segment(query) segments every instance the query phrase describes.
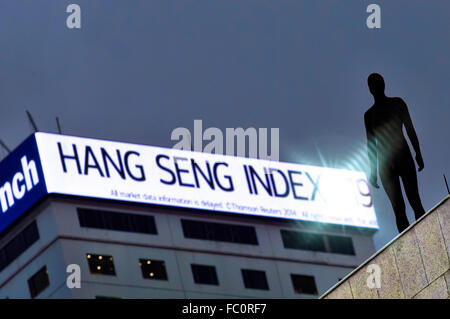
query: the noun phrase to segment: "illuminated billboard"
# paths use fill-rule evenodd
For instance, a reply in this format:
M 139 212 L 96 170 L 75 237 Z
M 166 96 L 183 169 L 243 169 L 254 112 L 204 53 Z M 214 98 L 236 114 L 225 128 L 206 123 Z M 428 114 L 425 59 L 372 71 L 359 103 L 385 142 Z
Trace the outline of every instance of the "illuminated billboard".
M 44 133 L 37 133 L 27 140 L 28 146 L 19 148 L 5 160 L 16 163 L 13 176 L 0 175 L 0 199 L 4 210 L 2 215 L 20 215 L 40 196 L 50 193 L 180 207 L 203 210 L 336 224 L 376 229 L 378 227 L 372 199 L 365 174 L 361 172 L 342 170 L 304 165 L 171 149 L 109 141 Z M 22 195 L 25 203 L 18 212 L 13 212 L 15 193 Z M 37 195 L 26 197 L 29 186 L 35 187 Z M 0 231 L 7 227 L 7 223 L 0 217 Z M 39 184 L 35 184 L 33 166 L 37 170 L 36 177 L 40 177 Z M 30 153 L 27 148 L 35 151 Z

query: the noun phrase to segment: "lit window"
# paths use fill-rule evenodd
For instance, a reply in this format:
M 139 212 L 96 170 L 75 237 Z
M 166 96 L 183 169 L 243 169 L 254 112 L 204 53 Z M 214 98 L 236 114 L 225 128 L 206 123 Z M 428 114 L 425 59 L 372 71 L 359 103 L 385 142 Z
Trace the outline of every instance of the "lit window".
M 140 259 L 139 261 L 139 265 L 141 269 L 143 278 L 147 279 L 164 280 L 168 280 L 167 274 L 164 261 L 149 259 Z
M 114 276 L 115 274 L 115 270 L 112 256 L 100 255 L 91 254 L 87 254 L 86 256 L 89 266 L 90 272 L 93 274 L 110 275 Z

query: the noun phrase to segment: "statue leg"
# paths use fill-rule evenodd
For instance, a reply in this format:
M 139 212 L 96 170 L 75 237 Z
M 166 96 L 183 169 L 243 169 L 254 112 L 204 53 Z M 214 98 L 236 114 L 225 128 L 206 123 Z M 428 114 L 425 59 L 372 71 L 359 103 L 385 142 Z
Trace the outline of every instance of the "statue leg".
M 400 185 L 400 179 L 398 175 L 392 169 L 388 169 L 380 169 L 380 177 L 384 188 L 390 200 L 395 215 L 397 227 L 400 234 L 404 230 L 409 226 L 409 222 L 407 218 L 405 205 Z
M 410 155 L 409 158 L 405 159 L 402 163 L 402 169 L 401 176 L 406 195 L 410 204 L 414 211 L 416 220 L 425 214 L 425 211 L 422 205 L 419 193 L 416 169 L 414 161 Z

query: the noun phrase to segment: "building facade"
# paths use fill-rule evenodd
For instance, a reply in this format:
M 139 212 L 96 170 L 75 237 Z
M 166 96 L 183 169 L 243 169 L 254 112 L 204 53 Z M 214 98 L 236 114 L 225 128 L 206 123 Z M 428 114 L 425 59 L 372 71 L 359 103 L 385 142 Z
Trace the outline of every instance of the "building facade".
M 23 205 L 18 201 L 27 198 L 28 184 L 33 185 L 33 170 L 27 180 L 26 166 L 22 165 L 22 173 L 15 173 L 13 177 L 8 177 L 9 172 L 2 175 L 0 194 L 5 216 L 10 213 L 18 216 L 14 221 L 6 220 L 0 239 L 0 298 L 316 298 L 353 270 L 375 251 L 372 237 L 377 228 L 318 222 L 316 221 L 234 213 L 173 205 L 165 205 L 74 194 L 50 192 L 51 186 L 47 181 L 46 191 L 34 201 Z M 45 166 L 45 157 L 39 149 L 42 164 L 37 162 L 36 167 Z M 41 179 L 48 179 L 47 175 L 39 173 Z M 17 213 L 21 205 L 26 208 Z M 86 184 L 86 189 L 94 186 Z

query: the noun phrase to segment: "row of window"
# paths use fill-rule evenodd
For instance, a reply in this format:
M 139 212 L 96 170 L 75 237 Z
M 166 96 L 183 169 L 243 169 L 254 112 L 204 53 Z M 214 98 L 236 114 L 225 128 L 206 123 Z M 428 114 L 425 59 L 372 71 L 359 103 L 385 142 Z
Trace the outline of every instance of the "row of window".
M 82 227 L 158 235 L 155 219 L 153 216 L 88 209 L 82 208 L 78 208 L 78 215 L 80 226 Z M 255 227 L 239 225 L 181 219 L 181 224 L 185 238 L 226 242 L 251 245 L 258 245 L 258 241 Z M 343 236 L 325 235 L 313 233 L 288 230 L 281 230 L 281 235 L 284 247 L 290 249 L 307 250 L 349 255 L 355 255 L 352 238 Z M 0 250 L 0 272 L 10 264 L 30 246 L 39 239 L 39 234 L 36 221 L 34 221 L 17 235 L 2 248 Z
M 81 208 L 78 208 L 78 213 L 80 226 L 83 227 L 124 231 L 151 234 L 157 234 L 157 230 L 155 220 L 153 216 L 131 214 Z M 253 245 L 258 245 L 258 241 L 256 231 L 254 227 L 248 226 L 191 220 L 181 219 L 183 233 L 186 238 L 226 242 Z M 355 255 L 352 238 L 343 236 L 325 235 L 313 233 L 288 230 L 281 230 L 281 235 L 284 247 L 290 249 L 307 250 L 349 255 Z
M 168 279 L 165 262 L 161 260 L 145 259 L 139 259 L 139 265 L 143 279 L 163 280 L 167 281 Z M 112 256 L 99 255 L 93 254 L 87 254 L 86 256 L 91 274 L 107 275 L 114 276 L 116 275 L 113 258 Z M 198 284 L 214 285 L 219 286 L 219 281 L 215 266 L 209 265 L 191 264 L 191 270 L 194 282 Z M 265 271 L 248 269 L 241 269 L 241 274 L 245 288 L 252 289 L 269 290 L 269 287 Z M 291 279 L 295 293 L 317 295 L 317 289 L 314 277 L 295 274 L 291 274 Z
M 142 276 L 145 279 L 161 280 L 168 281 L 168 277 L 164 260 L 139 259 L 139 266 L 141 270 Z M 114 276 L 116 275 L 113 258 L 112 256 L 92 254 L 87 254 L 86 256 L 91 274 L 107 275 Z M 215 266 L 195 264 L 191 264 L 191 269 L 194 282 L 198 284 L 214 285 L 218 286 L 219 282 Z M 265 271 L 249 269 L 241 269 L 241 274 L 245 288 L 250 289 L 269 290 L 269 287 Z M 295 274 L 291 274 L 291 280 L 294 292 L 300 294 L 304 294 L 317 295 L 318 293 L 314 277 L 310 276 Z M 35 298 L 49 286 L 50 282 L 47 268 L 45 266 L 27 280 L 31 298 Z

